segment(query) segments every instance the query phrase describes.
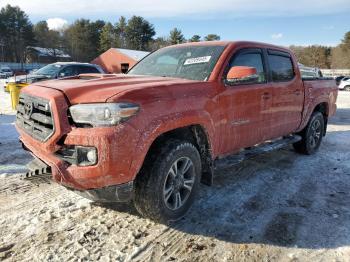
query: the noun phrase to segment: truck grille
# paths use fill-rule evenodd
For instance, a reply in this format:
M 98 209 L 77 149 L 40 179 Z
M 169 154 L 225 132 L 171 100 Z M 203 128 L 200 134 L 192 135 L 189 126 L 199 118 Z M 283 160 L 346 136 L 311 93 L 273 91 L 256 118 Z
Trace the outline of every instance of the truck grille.
M 24 130 L 28 134 L 34 138 L 40 141 L 45 142 L 54 132 L 54 123 L 52 115 L 51 110 L 50 104 L 48 100 L 37 97 L 30 96 L 25 94 L 21 94 L 19 98 L 19 103 L 17 107 L 17 113 L 16 122 L 17 126 Z

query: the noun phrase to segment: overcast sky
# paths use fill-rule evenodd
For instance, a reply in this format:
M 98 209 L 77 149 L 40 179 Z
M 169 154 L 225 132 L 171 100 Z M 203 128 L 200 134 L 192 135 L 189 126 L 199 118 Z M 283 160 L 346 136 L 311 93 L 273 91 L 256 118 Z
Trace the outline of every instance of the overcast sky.
M 219 34 L 223 40 L 233 40 L 237 39 L 263 41 L 283 45 L 289 45 L 293 44 L 300 45 L 316 44 L 335 45 L 339 43 L 345 32 L 350 31 L 350 0 L 334 0 L 330 1 L 318 0 L 303 1 L 299 0 L 290 1 L 286 0 L 269 0 L 265 1 L 257 0 L 179 0 L 174 1 L 154 0 L 150 1 L 132 0 L 122 1 L 116 0 L 0 0 L 0 7 L 10 4 L 20 6 L 29 16 L 34 23 L 40 20 L 47 20 L 51 28 L 61 27 L 66 23 L 70 23 L 78 18 L 101 19 L 115 23 L 121 15 L 128 17 L 135 15 L 141 15 L 154 24 L 158 36 L 166 36 L 173 27 L 179 27 L 188 39 L 194 34 L 205 35 L 209 33 Z

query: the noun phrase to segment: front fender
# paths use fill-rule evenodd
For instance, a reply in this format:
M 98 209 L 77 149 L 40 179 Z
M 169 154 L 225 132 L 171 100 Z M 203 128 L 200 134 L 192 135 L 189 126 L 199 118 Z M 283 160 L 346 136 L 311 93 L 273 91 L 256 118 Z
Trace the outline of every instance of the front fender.
M 204 129 L 208 137 L 208 141 L 210 148 L 214 148 L 212 147 L 212 143 L 214 140 L 214 124 L 208 112 L 195 110 L 194 111 L 190 111 L 175 113 L 168 115 L 155 119 L 148 124 L 140 133 L 140 137 L 137 143 L 135 151 L 137 153 L 131 164 L 130 171 L 131 174 L 137 174 L 141 168 L 147 153 L 154 141 L 161 135 L 169 131 L 188 126 L 195 125 L 201 125 Z

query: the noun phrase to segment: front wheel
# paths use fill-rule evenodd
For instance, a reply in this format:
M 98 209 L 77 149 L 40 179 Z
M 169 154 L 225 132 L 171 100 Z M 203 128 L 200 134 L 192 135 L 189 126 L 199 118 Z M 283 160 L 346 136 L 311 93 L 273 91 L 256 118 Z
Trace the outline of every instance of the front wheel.
M 134 203 L 137 210 L 143 215 L 157 221 L 165 223 L 177 220 L 184 216 L 191 206 L 197 191 L 199 185 L 201 170 L 201 162 L 199 152 L 193 144 L 186 141 L 176 140 L 168 140 L 162 147 L 157 154 L 152 159 L 152 163 L 145 163 L 145 166 L 137 177 L 135 187 Z M 151 162 L 149 159 L 145 161 Z
M 345 86 L 344 89 L 346 91 L 350 91 L 350 86 Z
M 324 133 L 324 126 L 325 124 L 323 115 L 319 112 L 314 112 L 311 116 L 308 124 L 300 134 L 302 136 L 302 140 L 298 142 L 293 144 L 295 150 L 300 153 L 310 155 L 316 152 L 318 149 L 321 143 Z

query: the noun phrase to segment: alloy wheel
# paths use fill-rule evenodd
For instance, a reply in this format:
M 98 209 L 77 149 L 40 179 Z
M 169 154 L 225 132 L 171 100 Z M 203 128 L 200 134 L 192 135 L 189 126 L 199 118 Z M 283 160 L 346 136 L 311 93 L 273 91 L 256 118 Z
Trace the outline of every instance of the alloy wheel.
M 189 197 L 194 185 L 195 179 L 195 171 L 193 163 L 191 159 L 187 157 L 182 157 L 174 161 L 169 170 L 165 179 L 163 190 L 163 200 L 168 209 L 175 210 L 181 208 L 185 204 Z

